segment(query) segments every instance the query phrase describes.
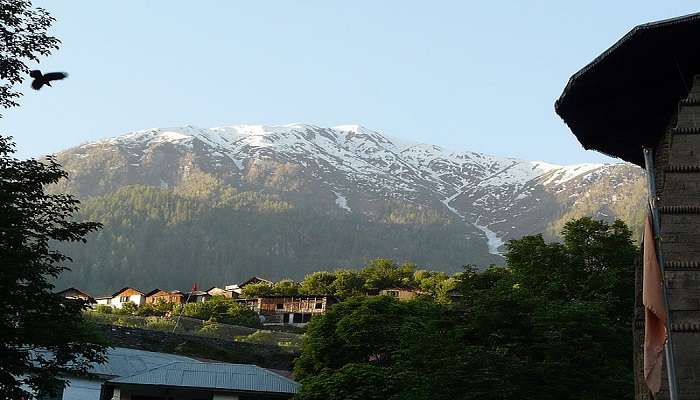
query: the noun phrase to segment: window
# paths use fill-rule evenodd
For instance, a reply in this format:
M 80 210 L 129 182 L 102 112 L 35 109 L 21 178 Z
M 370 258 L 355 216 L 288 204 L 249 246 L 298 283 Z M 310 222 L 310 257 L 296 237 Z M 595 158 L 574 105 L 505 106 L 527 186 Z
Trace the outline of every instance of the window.
M 322 309 L 323 307 L 323 303 L 319 302 L 318 302 L 316 303 L 315 304 L 315 309 Z
M 387 293 L 387 295 L 394 297 L 399 297 L 399 291 L 397 290 L 389 290 L 385 293 Z
M 129 301 L 129 296 L 120 296 L 119 301 L 123 303 Z
M 285 309 L 284 308 L 284 304 L 282 303 L 277 303 L 276 305 L 276 309 L 279 310 Z

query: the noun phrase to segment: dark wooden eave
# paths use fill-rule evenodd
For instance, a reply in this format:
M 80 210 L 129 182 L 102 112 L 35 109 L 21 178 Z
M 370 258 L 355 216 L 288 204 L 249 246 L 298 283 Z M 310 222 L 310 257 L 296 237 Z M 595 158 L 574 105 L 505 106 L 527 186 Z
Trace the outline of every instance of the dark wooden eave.
M 571 77 L 562 94 L 555 104 L 555 109 L 572 131 L 584 148 L 591 149 L 643 166 L 644 162 L 641 147 L 656 145 L 669 125 L 679 102 L 687 96 L 693 77 L 700 72 L 700 13 L 689 15 L 637 26 L 611 47 Z

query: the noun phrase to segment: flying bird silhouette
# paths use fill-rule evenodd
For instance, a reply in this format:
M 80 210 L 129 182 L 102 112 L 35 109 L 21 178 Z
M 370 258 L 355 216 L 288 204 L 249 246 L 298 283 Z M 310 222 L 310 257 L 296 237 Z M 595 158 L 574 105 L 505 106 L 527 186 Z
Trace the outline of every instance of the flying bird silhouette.
M 40 70 L 30 70 L 30 76 L 35 79 L 31 82 L 32 89 L 39 90 L 44 85 L 51 87 L 50 81 L 61 80 L 65 78 L 69 75 L 64 72 L 54 72 L 42 74 Z

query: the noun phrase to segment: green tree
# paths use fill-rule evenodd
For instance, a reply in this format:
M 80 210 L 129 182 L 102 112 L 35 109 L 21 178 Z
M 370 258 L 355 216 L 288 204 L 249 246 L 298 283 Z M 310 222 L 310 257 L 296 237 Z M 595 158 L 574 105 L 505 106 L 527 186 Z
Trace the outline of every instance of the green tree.
M 361 274 L 365 281 L 365 289 L 383 289 L 394 286 L 414 285 L 413 277 L 417 267 L 413 264 L 407 264 L 399 265 L 393 260 L 381 258 L 371 260 L 362 270 Z
M 365 294 L 365 281 L 359 271 L 347 269 L 339 269 L 334 272 L 335 279 L 332 285 L 332 291 L 331 293 L 341 298 L 348 298 Z
M 227 298 L 223 296 L 213 296 L 209 301 L 189 303 L 184 306 L 184 315 L 190 317 L 216 322 L 253 327 L 260 327 L 260 322 L 257 313 L 245 306 L 240 304 L 233 299 Z
M 55 242 L 84 242 L 87 234 L 98 229 L 100 224 L 74 221 L 72 217 L 77 210 L 79 202 L 70 196 L 63 194 L 46 194 L 45 187 L 65 178 L 66 174 L 51 157 L 44 163 L 33 159 L 21 161 L 12 157 L 14 145 L 0 136 L 0 290 L 4 294 L 0 298 L 0 399 L 16 399 L 28 396 L 27 387 L 36 392 L 52 393 L 60 389 L 64 383 L 56 378 L 60 370 L 86 371 L 92 362 L 104 360 L 104 349 L 84 327 L 82 312 L 88 305 L 82 301 L 66 299 L 53 293 L 54 286 L 51 282 L 67 269 L 66 264 L 72 259 L 52 247 Z
M 633 282 L 632 262 L 636 251 L 626 226 L 619 221 L 611 224 L 585 218 L 568 222 L 563 231 L 564 243 L 545 243 L 538 234 L 509 243 L 506 268 L 493 267 L 481 272 L 468 266 L 463 273 L 448 279 L 430 272 L 415 272 L 413 279 L 433 288 L 432 279 L 443 282 L 453 279 L 463 296 L 457 305 L 441 304 L 426 296 L 406 303 L 387 297 L 355 298 L 335 305 L 326 315 L 313 319 L 307 328 L 301 356 L 295 365 L 295 373 L 304 385 L 297 398 L 304 400 L 353 398 L 357 392 L 368 398 L 407 399 L 570 399 L 630 399 L 632 395 L 631 337 Z M 400 267 L 382 261 L 371 268 L 382 272 L 374 276 L 388 276 Z
M 301 282 L 299 290 L 301 294 L 334 294 L 334 289 L 333 285 L 336 280 L 336 274 L 325 271 L 319 271 L 305 276 L 304 280 Z
M 274 294 L 273 293 L 273 286 L 263 282 L 256 283 L 245 285 L 242 289 L 242 296 L 246 298 L 252 298 L 270 295 Z
M 25 0 L 0 0 L 0 53 L 0 107 L 5 108 L 13 107 L 18 105 L 17 100 L 22 94 L 12 88 L 23 81 L 30 71 L 26 63 L 33 62 L 38 62 L 40 56 L 47 56 L 54 50 L 58 48 L 60 41 L 56 38 L 48 35 L 47 31 L 54 20 L 45 9 L 33 7 L 31 1 Z
M 299 284 L 293 280 L 289 279 L 284 279 L 275 283 L 272 288 L 272 294 L 279 295 L 290 296 L 299 295 Z

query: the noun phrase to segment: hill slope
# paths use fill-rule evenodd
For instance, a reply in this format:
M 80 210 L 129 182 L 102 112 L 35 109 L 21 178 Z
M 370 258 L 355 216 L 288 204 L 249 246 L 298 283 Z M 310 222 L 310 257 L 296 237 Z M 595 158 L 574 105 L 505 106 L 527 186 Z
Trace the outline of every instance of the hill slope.
M 84 200 L 83 216 L 106 223 L 103 231 L 96 234 L 86 246 L 70 249 L 78 261 L 64 280 L 93 290 L 108 290 L 124 284 L 186 288 L 195 280 L 205 285 L 235 281 L 255 273 L 275 278 L 288 277 L 301 278 L 304 273 L 327 267 L 358 266 L 368 258 L 384 256 L 455 272 L 468 262 L 483 266 L 500 262 L 505 241 L 538 232 L 554 235 L 569 217 L 588 215 L 600 218 L 638 221 L 644 192 L 642 170 L 627 164 L 589 164 L 565 166 L 466 152 L 451 152 L 434 145 L 407 143 L 356 125 L 329 128 L 295 124 L 280 126 L 236 126 L 207 129 L 189 127 L 145 130 L 82 145 L 57 154 L 72 178 L 55 189 L 74 193 Z

